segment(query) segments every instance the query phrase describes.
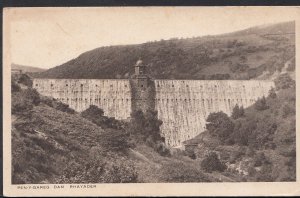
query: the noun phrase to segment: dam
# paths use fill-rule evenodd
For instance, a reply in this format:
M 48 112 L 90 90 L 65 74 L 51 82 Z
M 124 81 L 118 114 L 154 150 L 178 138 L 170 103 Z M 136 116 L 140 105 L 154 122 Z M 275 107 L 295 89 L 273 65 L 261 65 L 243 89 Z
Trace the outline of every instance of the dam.
M 121 120 L 130 118 L 131 111 L 140 110 L 144 112 L 149 109 L 158 111 L 158 119 L 162 120 L 161 133 L 165 138 L 165 142 L 168 146 L 173 147 L 180 146 L 184 141 L 192 138 L 205 130 L 206 119 L 209 114 L 214 112 L 222 111 L 230 116 L 235 105 L 243 106 L 245 108 L 255 103 L 257 99 L 268 95 L 269 90 L 274 86 L 274 81 L 252 80 L 166 80 L 152 79 L 147 75 L 146 68 L 140 61 L 135 66 L 135 74 L 129 79 L 33 79 L 33 86 L 40 94 L 52 97 L 68 105 L 75 110 L 79 112 L 83 111 L 91 105 L 95 105 L 102 109 L 105 116 L 112 117 Z

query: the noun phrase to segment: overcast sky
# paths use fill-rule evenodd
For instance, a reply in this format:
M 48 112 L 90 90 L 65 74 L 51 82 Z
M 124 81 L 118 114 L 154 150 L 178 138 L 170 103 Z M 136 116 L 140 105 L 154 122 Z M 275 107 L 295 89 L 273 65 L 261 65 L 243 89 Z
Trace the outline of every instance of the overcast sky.
M 243 29 L 254 26 L 259 25 L 295 20 L 297 12 L 297 8 L 247 8 L 243 7 L 239 8 L 222 8 L 218 7 L 204 8 L 179 7 L 175 8 L 148 7 L 142 8 L 134 8 L 42 8 L 12 9 L 4 13 L 10 17 L 9 23 L 11 60 L 13 63 L 44 68 L 50 68 L 61 64 L 76 57 L 86 51 L 103 46 L 125 44 L 134 44 L 175 37 L 182 38 L 225 33 Z

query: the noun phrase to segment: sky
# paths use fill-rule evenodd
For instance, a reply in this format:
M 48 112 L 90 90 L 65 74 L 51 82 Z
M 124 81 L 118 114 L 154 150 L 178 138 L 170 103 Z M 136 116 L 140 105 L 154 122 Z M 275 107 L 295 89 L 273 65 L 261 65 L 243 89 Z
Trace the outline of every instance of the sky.
M 128 7 L 118 8 L 9 8 L 4 10 L 4 37 L 8 42 L 3 42 L 9 44 L 7 53 L 10 54 L 11 62 L 22 65 L 33 66 L 47 69 L 61 64 L 75 58 L 82 53 L 102 46 L 131 44 L 135 44 L 164 39 L 175 38 L 185 38 L 197 36 L 213 35 L 231 32 L 248 28 L 253 26 L 262 25 L 295 20 L 299 13 L 299 8 L 267 7 L 212 7 L 208 8 L 200 7 Z

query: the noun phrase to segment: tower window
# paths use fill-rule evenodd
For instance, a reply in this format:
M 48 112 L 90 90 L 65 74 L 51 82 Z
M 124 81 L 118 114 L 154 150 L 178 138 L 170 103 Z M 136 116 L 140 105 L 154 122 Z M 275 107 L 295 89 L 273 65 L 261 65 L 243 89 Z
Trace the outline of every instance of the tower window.
M 68 84 L 65 85 L 68 86 Z
M 39 84 L 36 84 L 36 88 L 38 85 Z
M 140 86 L 143 87 L 143 85 Z

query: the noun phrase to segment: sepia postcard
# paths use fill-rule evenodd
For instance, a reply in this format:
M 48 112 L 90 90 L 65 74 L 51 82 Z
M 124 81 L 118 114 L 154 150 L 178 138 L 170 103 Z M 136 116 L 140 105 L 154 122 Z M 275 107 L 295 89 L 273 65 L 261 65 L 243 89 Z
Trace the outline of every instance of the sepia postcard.
M 3 106 L 4 196 L 169 196 L 300 195 L 299 168 L 299 130 L 297 122 L 299 74 L 300 7 L 60 7 L 4 8 L 3 17 Z

